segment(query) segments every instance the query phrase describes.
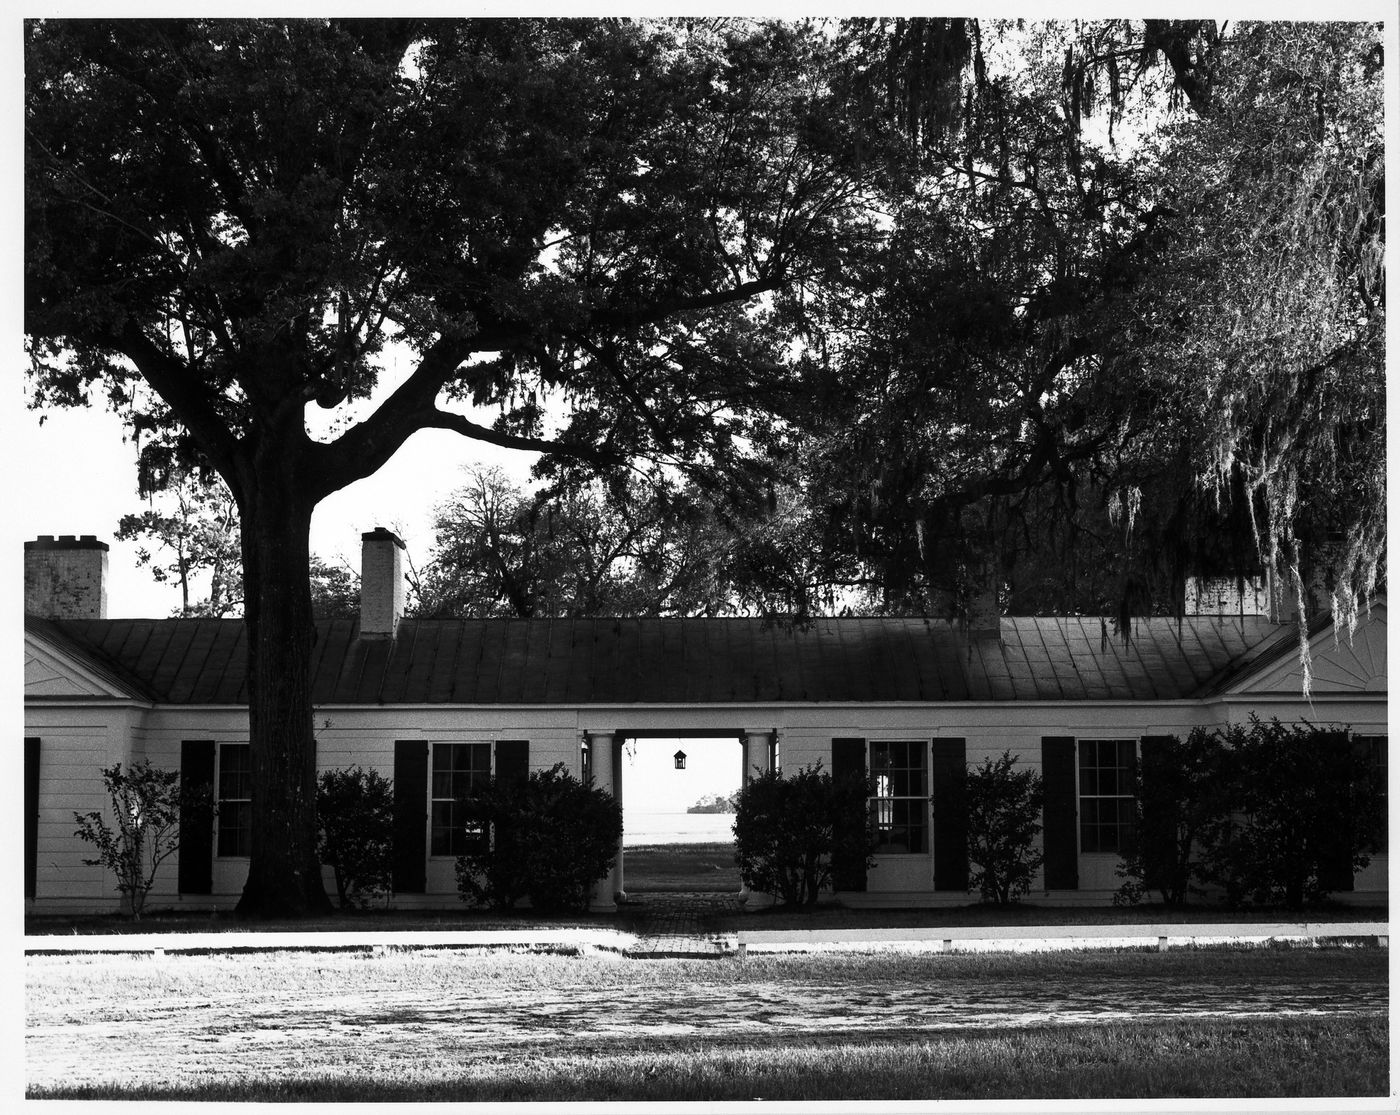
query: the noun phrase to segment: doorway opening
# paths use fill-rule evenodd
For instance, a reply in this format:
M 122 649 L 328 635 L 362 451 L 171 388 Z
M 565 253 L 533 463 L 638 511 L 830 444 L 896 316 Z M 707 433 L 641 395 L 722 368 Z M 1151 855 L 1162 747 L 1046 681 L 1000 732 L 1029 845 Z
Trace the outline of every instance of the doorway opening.
M 737 892 L 741 884 L 734 859 L 733 812 L 743 777 L 743 743 L 737 736 L 662 736 L 623 736 L 618 774 L 623 790 L 624 833 L 622 853 L 626 894 L 677 892 Z

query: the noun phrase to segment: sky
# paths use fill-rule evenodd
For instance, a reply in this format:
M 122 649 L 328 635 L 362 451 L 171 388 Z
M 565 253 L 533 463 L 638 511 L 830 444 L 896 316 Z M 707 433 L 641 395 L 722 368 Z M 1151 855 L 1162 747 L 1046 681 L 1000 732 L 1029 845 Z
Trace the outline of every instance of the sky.
M 623 801 L 626 812 L 679 813 L 709 794 L 729 794 L 740 789 L 743 763 L 741 745 L 733 736 L 720 739 L 648 739 L 628 741 L 623 754 Z M 674 753 L 682 749 L 687 757 L 685 770 L 674 769 Z M 636 787 L 645 787 L 645 796 L 639 799 L 635 791 Z
M 136 446 L 123 440 L 121 419 L 101 407 L 42 411 L 17 408 L 7 414 L 5 447 L 12 462 L 7 474 L 22 477 L 5 497 L 8 547 L 41 535 L 92 534 L 109 544 L 108 616 L 114 618 L 167 616 L 180 606 L 178 589 L 155 582 L 149 570 L 136 567 L 137 544 L 116 541 L 115 533 L 120 516 L 146 508 L 137 492 Z M 496 465 L 524 485 L 537 454 L 494 447 L 445 430 L 419 431 L 379 472 L 330 496 L 318 508 L 312 522 L 311 550 L 329 561 L 341 556 L 358 571 L 361 534 L 380 526 L 398 531 L 415 563 L 424 564 L 432 547 L 432 509 L 464 481 L 463 468 L 473 465 Z

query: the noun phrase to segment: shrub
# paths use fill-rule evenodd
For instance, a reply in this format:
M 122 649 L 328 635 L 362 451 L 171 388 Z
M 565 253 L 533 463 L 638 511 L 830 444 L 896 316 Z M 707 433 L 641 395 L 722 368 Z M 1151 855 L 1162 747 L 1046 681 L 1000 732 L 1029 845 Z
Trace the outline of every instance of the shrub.
M 1196 729 L 1185 740 L 1167 738 L 1145 747 L 1135 790 L 1138 839 L 1119 872 L 1127 879 L 1114 901 L 1133 902 L 1155 889 L 1167 904 L 1180 904 L 1207 884 L 1219 885 L 1230 904 L 1256 903 L 1297 909 L 1319 902 L 1354 871 L 1367 865 L 1384 825 L 1383 802 L 1369 766 L 1346 731 L 1322 729 L 1305 722 L 1291 725 L 1251 717 L 1249 724 L 1212 730 Z
M 1233 726 L 1225 735 L 1230 746 L 1235 815 L 1214 855 L 1214 872 L 1232 903 L 1282 904 L 1293 910 L 1322 901 L 1336 885 L 1338 878 L 1368 865 L 1384 822 L 1382 800 L 1367 763 L 1354 746 L 1349 732 L 1323 729 L 1305 722 L 1288 726 L 1275 719 L 1265 723 L 1252 716 L 1248 728 Z
M 622 808 L 609 792 L 578 781 L 559 763 L 547 772 L 532 771 L 526 779 L 493 779 L 464 801 L 463 816 L 468 827 L 482 832 L 479 849 L 457 858 L 456 874 L 462 899 L 507 910 L 527 896 L 533 908 L 545 912 L 585 910 L 594 884 L 609 873 L 622 835 Z
M 1042 827 L 1040 822 L 1043 800 L 1042 777 L 1036 769 L 1014 769 L 1019 757 L 1006 752 L 996 760 L 989 759 L 968 771 L 965 786 L 969 862 L 976 868 L 969 876 L 969 887 L 979 889 L 983 901 L 1006 905 L 1028 893 L 1032 879 L 1045 857 L 1034 845 Z
M 77 837 L 96 846 L 98 856 L 82 861 L 89 866 L 102 866 L 116 875 L 118 891 L 125 897 L 131 917 L 139 921 L 160 864 L 179 849 L 182 807 L 192 824 L 198 817 L 208 821 L 212 801 L 209 787 L 182 797 L 179 772 L 155 768 L 146 760 L 140 760 L 123 769 L 121 762 L 100 771 L 117 827 L 111 827 L 100 812 L 74 813 Z
M 393 829 L 393 783 L 375 771 L 356 767 L 324 771 L 318 779 L 317 808 L 319 826 L 317 849 L 321 862 L 333 867 L 340 908 L 367 907 L 380 897 L 387 898 L 391 888 Z
M 1117 872 L 1126 880 L 1114 898 L 1115 904 L 1133 904 L 1155 890 L 1167 907 L 1184 905 L 1191 894 L 1203 894 L 1202 885 L 1211 878 L 1214 851 L 1220 844 L 1229 821 L 1233 792 L 1232 749 L 1224 734 L 1197 727 L 1184 740 L 1174 736 L 1156 738 L 1143 746 L 1134 786 L 1135 843 Z
M 775 894 L 783 904 L 799 906 L 815 904 L 821 889 L 831 883 L 833 858 L 842 853 L 870 867 L 875 838 L 867 803 L 871 787 L 863 777 L 834 779 L 817 764 L 787 777 L 775 769 L 756 775 L 739 793 L 733 830 L 736 838 L 735 859 L 745 884 L 756 890 Z M 840 845 L 854 841 L 850 848 Z

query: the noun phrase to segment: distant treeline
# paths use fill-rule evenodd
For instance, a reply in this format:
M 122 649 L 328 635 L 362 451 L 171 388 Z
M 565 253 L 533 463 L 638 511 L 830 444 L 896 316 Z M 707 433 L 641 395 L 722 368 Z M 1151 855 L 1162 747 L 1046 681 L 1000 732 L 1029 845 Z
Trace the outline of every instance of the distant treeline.
M 740 794 L 737 790 L 728 795 L 712 794 L 704 796 L 685 811 L 690 814 L 700 814 L 733 813 L 737 811 L 737 801 Z

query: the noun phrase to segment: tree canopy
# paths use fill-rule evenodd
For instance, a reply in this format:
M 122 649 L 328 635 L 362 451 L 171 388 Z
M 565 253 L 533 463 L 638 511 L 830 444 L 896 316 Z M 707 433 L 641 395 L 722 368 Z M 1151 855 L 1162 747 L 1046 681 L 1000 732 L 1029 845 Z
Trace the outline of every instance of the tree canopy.
M 1307 614 L 1331 604 L 1346 623 L 1384 575 L 1383 156 L 1378 28 L 1361 24 L 1249 24 L 1147 21 L 1025 28 L 963 23 L 967 50 L 926 42 L 923 51 L 967 59 L 957 97 L 935 83 L 940 99 L 912 123 L 907 29 L 894 28 L 897 51 L 872 82 L 910 137 L 906 179 L 888 192 L 889 235 L 823 289 L 805 293 L 792 318 L 805 337 L 806 412 L 775 436 L 790 457 L 805 527 L 789 536 L 824 557 L 820 579 L 868 584 L 872 607 L 898 611 L 954 611 L 992 577 L 1016 610 L 1168 615 L 1180 606 L 1185 576 L 1273 572 Z M 863 46 L 879 26 L 857 24 Z

